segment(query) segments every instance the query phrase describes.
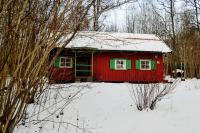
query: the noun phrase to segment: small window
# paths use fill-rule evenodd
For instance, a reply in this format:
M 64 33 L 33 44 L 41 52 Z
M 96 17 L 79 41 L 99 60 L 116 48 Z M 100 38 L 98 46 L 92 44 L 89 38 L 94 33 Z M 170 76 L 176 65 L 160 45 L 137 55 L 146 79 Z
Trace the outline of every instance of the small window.
M 156 61 L 155 60 L 147 59 L 142 59 L 140 60 L 136 60 L 136 69 L 139 70 L 156 70 Z
M 60 67 L 65 68 L 72 68 L 72 58 L 70 57 L 60 57 Z
M 149 60 L 141 60 L 140 64 L 141 66 L 140 65 L 141 70 L 151 70 L 151 61 Z
M 118 70 L 125 70 L 126 68 L 126 60 L 115 60 L 115 69 Z
M 71 57 L 57 57 L 54 62 L 54 67 L 59 68 L 72 68 L 72 62 L 73 64 L 72 59 Z
M 131 69 L 132 66 L 131 61 L 132 60 L 126 59 L 111 59 L 110 62 L 110 69 L 115 70 L 127 70 Z

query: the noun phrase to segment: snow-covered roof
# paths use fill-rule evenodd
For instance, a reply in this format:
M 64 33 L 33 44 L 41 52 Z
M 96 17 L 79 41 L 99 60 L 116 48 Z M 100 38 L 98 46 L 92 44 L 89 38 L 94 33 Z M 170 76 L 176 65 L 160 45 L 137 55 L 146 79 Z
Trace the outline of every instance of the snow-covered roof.
M 66 47 L 67 48 L 90 48 L 100 50 L 129 51 L 141 51 L 156 52 L 167 53 L 172 51 L 167 45 L 156 36 L 151 34 L 142 34 L 124 33 L 98 32 L 84 31 L 86 32 L 79 32 L 76 36 Z

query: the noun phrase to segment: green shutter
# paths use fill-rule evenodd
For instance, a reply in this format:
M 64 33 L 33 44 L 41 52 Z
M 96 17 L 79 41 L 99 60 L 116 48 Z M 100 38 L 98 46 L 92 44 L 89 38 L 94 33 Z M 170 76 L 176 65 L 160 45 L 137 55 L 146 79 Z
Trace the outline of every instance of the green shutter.
M 139 70 L 140 70 L 140 60 L 136 60 L 136 69 Z
M 132 67 L 131 60 L 126 60 L 126 69 L 131 69 Z
M 151 70 L 156 70 L 156 61 L 152 60 L 151 61 Z
M 110 61 L 110 69 L 115 69 L 115 61 L 116 60 L 112 59 Z
M 60 57 L 57 57 L 54 62 L 54 67 L 59 68 L 60 66 Z

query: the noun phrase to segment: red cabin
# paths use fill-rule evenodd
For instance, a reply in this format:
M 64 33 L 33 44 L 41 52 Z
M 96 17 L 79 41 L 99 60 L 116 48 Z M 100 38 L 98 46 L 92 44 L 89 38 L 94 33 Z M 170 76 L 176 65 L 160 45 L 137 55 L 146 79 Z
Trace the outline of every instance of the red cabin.
M 86 81 L 91 81 L 114 82 L 162 82 L 164 79 L 164 75 L 163 54 L 171 52 L 171 49 L 162 41 L 154 35 L 144 34 L 120 33 L 94 32 L 80 32 L 67 46 L 60 54 L 58 58 L 55 61 L 53 66 L 51 70 L 50 80 L 56 82 L 63 82 Z M 56 52 L 57 48 L 51 52 L 52 55 Z

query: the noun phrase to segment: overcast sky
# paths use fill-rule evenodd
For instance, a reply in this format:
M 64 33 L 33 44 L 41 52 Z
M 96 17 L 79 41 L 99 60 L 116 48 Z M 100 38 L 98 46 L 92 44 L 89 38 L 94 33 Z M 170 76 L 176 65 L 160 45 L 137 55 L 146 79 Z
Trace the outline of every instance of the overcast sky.
M 124 28 L 126 25 L 126 16 L 132 14 L 133 14 L 139 11 L 140 9 L 141 4 L 145 2 L 147 4 L 151 5 L 152 1 L 156 6 L 160 6 L 158 5 L 157 5 L 155 0 L 138 0 L 138 2 L 130 3 L 124 5 L 108 12 L 104 14 L 102 18 L 106 18 L 104 19 L 104 23 L 107 25 L 116 24 L 120 32 L 124 32 Z M 183 10 L 187 8 L 190 8 L 183 5 L 183 4 L 182 0 L 176 0 L 176 10 L 177 12 L 181 12 Z M 135 10 L 132 10 L 133 9 Z

